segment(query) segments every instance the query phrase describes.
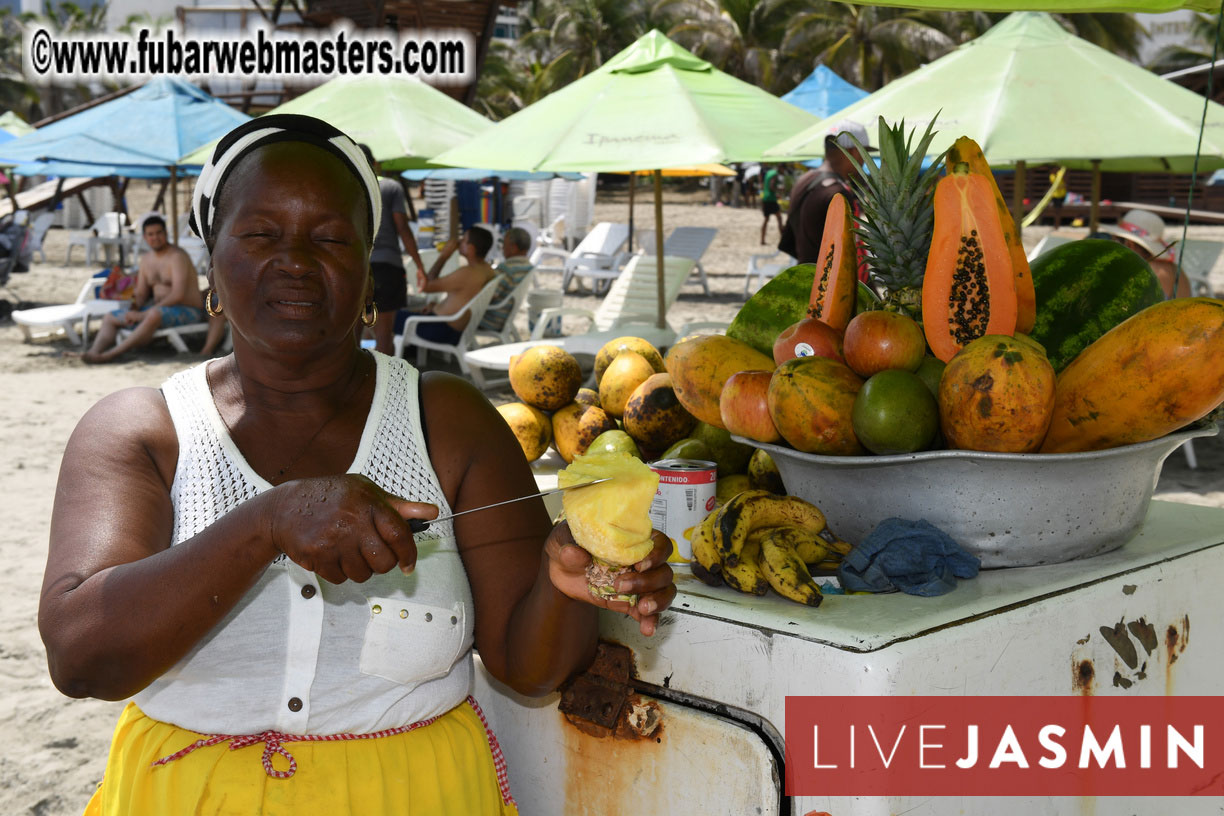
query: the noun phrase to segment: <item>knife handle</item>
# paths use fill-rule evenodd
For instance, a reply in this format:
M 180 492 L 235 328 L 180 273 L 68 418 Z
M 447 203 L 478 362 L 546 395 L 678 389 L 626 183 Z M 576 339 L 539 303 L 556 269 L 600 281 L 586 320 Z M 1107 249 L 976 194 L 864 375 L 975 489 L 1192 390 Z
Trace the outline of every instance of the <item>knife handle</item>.
M 428 529 L 432 520 L 427 520 L 416 518 L 408 518 L 408 522 L 410 529 L 413 533 L 419 533 Z

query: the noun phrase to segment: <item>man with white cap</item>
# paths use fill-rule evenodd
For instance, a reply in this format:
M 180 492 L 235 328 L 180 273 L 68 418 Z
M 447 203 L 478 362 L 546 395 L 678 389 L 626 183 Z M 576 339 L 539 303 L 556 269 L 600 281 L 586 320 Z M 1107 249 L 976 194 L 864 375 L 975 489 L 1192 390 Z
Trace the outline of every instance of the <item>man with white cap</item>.
M 1109 235 L 1111 239 L 1128 246 L 1148 262 L 1160 282 L 1166 298 L 1172 298 L 1176 279 L 1177 297 L 1187 297 L 1191 294 L 1188 278 L 1184 273 L 1178 276 L 1176 266 L 1176 257 L 1172 249 L 1176 241 L 1167 241 L 1165 237 L 1166 223 L 1157 215 L 1147 210 L 1133 209 L 1123 214 L 1115 225 L 1101 225 L 1100 231 Z
M 824 140 L 825 157 L 821 166 L 802 175 L 791 190 L 789 214 L 778 245 L 781 250 L 797 258 L 800 263 L 818 263 L 819 247 L 824 228 L 827 209 L 834 196 L 840 192 L 852 205 L 855 200 L 848 181 L 859 172 L 864 159 L 854 140 L 870 149 L 868 136 L 865 126 L 849 120 L 844 120 L 831 127 Z

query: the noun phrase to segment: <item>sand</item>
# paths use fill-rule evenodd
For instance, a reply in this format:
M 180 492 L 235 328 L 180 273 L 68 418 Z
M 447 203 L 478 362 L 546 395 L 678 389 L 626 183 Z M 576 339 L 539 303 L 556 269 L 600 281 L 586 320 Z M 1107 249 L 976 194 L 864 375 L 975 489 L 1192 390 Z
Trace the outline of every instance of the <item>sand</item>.
M 0 450 L 6 452 L 0 474 L 4 526 L 0 536 L 0 596 L 5 599 L 0 608 L 0 814 L 78 815 L 102 775 L 111 729 L 124 703 L 67 699 L 51 686 L 36 623 L 37 607 L 57 473 L 66 441 L 83 412 L 107 393 L 129 386 L 157 386 L 174 372 L 200 361 L 198 356 L 174 354 L 168 347 L 150 348 L 111 366 L 90 367 L 60 355 L 69 346 L 64 339 L 24 344 L 18 326 L 0 321 L 0 382 L 6 395 L 0 403 Z M 704 258 L 712 293 L 706 298 L 697 286 L 687 286 L 669 315 L 675 324 L 696 320 L 730 320 L 743 302 L 744 272 L 751 254 L 773 249 L 759 245 L 761 214 L 755 210 L 705 206 L 706 193 L 670 191 L 664 216 L 668 227 L 687 225 L 718 227 L 718 237 Z M 1156 494 L 1161 498 L 1224 507 L 1224 441 L 1209 439 L 1195 442 L 1198 470 L 1190 470 L 1181 451 L 1166 461 Z M 44 304 L 72 301 L 89 271 L 81 264 L 62 266 L 68 233 L 52 229 L 45 243 L 48 263 L 35 265 L 30 273 L 15 276 L 3 296 Z M 623 196 L 603 196 L 596 208 L 597 220 L 624 220 L 627 212 Z M 152 200 L 151 189 L 134 182 L 128 196 L 133 214 L 142 214 Z M 650 208 L 639 202 L 636 221 L 639 231 L 654 229 Z M 559 289 L 560 273 L 546 270 L 537 278 L 541 287 Z M 593 297 L 568 296 L 564 304 L 592 308 L 599 302 Z M 1224 229 L 1193 228 L 1193 237 L 1223 239 Z M 1224 267 L 1218 264 L 1212 275 L 1217 291 L 1224 291 Z M 1031 247 L 1047 230 L 1032 229 L 1024 236 Z M 770 243 L 777 243 L 776 226 L 770 225 Z

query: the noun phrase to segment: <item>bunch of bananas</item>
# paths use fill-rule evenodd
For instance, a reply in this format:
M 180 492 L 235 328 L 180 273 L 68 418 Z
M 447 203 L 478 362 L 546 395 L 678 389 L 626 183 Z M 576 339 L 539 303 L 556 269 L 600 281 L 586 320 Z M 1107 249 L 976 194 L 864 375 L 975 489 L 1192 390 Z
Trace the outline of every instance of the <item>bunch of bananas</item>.
M 692 537 L 693 573 L 710 586 L 725 584 L 748 594 L 765 595 L 770 586 L 783 597 L 813 607 L 821 604 L 822 596 L 810 573 L 809 568 L 835 569 L 852 546 L 829 531 L 823 513 L 814 505 L 792 496 L 779 496 L 764 490 L 747 490 L 739 493 L 705 517 Z

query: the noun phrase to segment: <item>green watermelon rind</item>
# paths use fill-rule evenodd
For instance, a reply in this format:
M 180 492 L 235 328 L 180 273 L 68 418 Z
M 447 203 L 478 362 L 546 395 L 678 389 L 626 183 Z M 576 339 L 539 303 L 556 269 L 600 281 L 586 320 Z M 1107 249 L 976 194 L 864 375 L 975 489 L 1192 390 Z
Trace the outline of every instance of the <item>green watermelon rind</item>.
M 1113 241 L 1098 239 L 1084 239 L 1062 245 L 1038 257 L 1031 265 L 1037 308 L 1035 324 L 1030 336 L 1045 347 L 1049 359 L 1056 373 L 1061 371 L 1082 351 L 1114 327 L 1140 311 L 1163 300 L 1164 294 L 1158 279 L 1146 261 L 1133 251 Z
M 726 330 L 727 336 L 745 343 L 769 357 L 773 357 L 773 346 L 778 334 L 791 325 L 808 316 L 807 311 L 810 303 L 812 286 L 816 272 L 816 264 L 798 264 L 780 272 L 770 280 L 745 303 Z

